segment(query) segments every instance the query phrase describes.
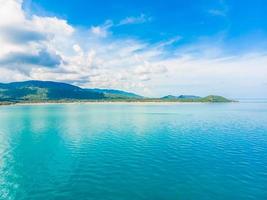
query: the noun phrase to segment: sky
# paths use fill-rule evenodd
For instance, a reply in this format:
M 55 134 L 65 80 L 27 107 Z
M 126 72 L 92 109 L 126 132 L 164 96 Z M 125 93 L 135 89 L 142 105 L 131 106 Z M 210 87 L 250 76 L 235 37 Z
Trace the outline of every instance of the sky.
M 7 82 L 31 80 L 45 80 L 65 82 L 87 88 L 111 88 L 129 91 L 151 97 L 157 97 L 167 95 L 193 94 L 203 96 L 211 94 L 221 95 L 231 98 L 267 98 L 267 2 L 262 0 L 121 0 L 105 1 L 101 0 L 0 0 L 0 82 Z

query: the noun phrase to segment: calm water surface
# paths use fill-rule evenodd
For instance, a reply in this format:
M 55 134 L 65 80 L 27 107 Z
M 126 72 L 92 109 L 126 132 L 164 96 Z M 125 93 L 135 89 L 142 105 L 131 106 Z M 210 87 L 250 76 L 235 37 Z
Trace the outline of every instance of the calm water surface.
M 232 103 L 228 104 L 188 104 L 166 105 L 92 104 L 70 105 L 7 106 L 0 106 L 0 200 L 18 199 L 37 200 L 71 199 L 108 200 L 170 200 L 185 199 L 212 200 L 216 199 L 237 200 L 249 199 L 262 200 L 267 200 L 267 103 Z

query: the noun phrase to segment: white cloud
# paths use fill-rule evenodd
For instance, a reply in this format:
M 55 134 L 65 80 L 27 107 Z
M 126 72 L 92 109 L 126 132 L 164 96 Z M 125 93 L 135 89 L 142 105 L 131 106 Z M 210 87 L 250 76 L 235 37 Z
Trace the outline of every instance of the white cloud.
M 36 29 L 40 31 L 48 34 L 52 34 L 54 36 L 61 35 L 65 36 L 69 36 L 74 33 L 74 28 L 70 25 L 68 24 L 66 20 L 59 19 L 55 17 L 41 17 L 34 15 L 31 20 L 31 25 L 35 27 Z
M 214 9 L 210 9 L 208 12 L 212 15 L 219 16 L 224 16 L 222 17 L 226 16 L 226 11 L 224 10 Z
M 79 44 L 74 44 L 73 46 L 73 50 L 78 53 L 80 54 L 84 54 L 82 52 L 81 46 L 80 48 Z
M 139 66 L 133 71 L 138 75 L 145 75 L 150 73 L 150 69 L 143 65 Z
M 0 41 L 1 45 L 0 52 L 0 82 L 16 81 L 33 79 L 63 81 L 73 83 L 85 87 L 92 87 L 123 89 L 146 95 L 158 96 L 169 94 L 194 94 L 198 95 L 217 94 L 233 97 L 240 96 L 266 96 L 267 55 L 263 53 L 246 54 L 229 57 L 224 55 L 224 46 L 219 43 L 204 42 L 187 45 L 168 50 L 168 46 L 181 40 L 180 36 L 156 44 L 152 44 L 129 37 L 125 38 L 116 37 L 110 30 L 115 25 L 109 20 L 103 24 L 83 30 L 71 25 L 66 21 L 55 17 L 27 16 L 21 8 L 21 1 L 11 0 L 0 0 Z M 134 18 L 129 18 L 123 22 L 134 23 Z
M 208 10 L 208 13 L 214 16 L 226 17 L 228 12 L 229 8 L 225 1 L 219 1 L 218 4 L 217 8 L 215 8 Z
M 139 15 L 141 16 L 135 16 L 127 17 L 124 19 L 120 21 L 118 25 L 121 26 L 119 25 L 135 24 L 140 24 L 148 22 L 152 20 L 152 18 L 147 16 L 143 14 Z
M 11 24 L 18 24 L 24 22 L 24 18 L 25 18 L 24 14 L 21 8 L 21 1 L 19 0 L 12 0 L 14 1 L 8 0 L 0 0 L 0 26 L 3 26 Z
M 142 75 L 138 78 L 142 81 L 149 81 L 151 79 L 148 75 L 144 74 L 145 75 Z
M 99 37 L 103 37 L 104 38 L 108 36 L 109 33 L 110 35 L 109 29 L 113 26 L 113 22 L 109 20 L 107 20 L 103 25 L 99 26 L 92 26 L 90 30 L 91 33 Z

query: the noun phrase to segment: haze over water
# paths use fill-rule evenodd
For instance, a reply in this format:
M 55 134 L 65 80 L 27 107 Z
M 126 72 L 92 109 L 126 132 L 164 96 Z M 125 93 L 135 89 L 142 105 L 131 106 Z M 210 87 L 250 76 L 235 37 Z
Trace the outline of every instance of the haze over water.
M 255 199 L 260 200 L 267 199 L 267 103 L 240 103 L 200 104 L 80 104 L 5 106 L 0 106 L 0 199 L 32 199 L 55 199 L 126 200 L 154 200 L 199 199 L 212 200 L 216 199 L 239 200 Z

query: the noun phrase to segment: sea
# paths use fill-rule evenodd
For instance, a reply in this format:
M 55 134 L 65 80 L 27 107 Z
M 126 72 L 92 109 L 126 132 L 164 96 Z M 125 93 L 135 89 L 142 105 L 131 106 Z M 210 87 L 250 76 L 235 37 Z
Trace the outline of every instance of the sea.
M 244 101 L 237 103 L 102 103 L 23 105 L 0 106 L 0 200 L 136 200 L 267 200 L 267 101 Z

